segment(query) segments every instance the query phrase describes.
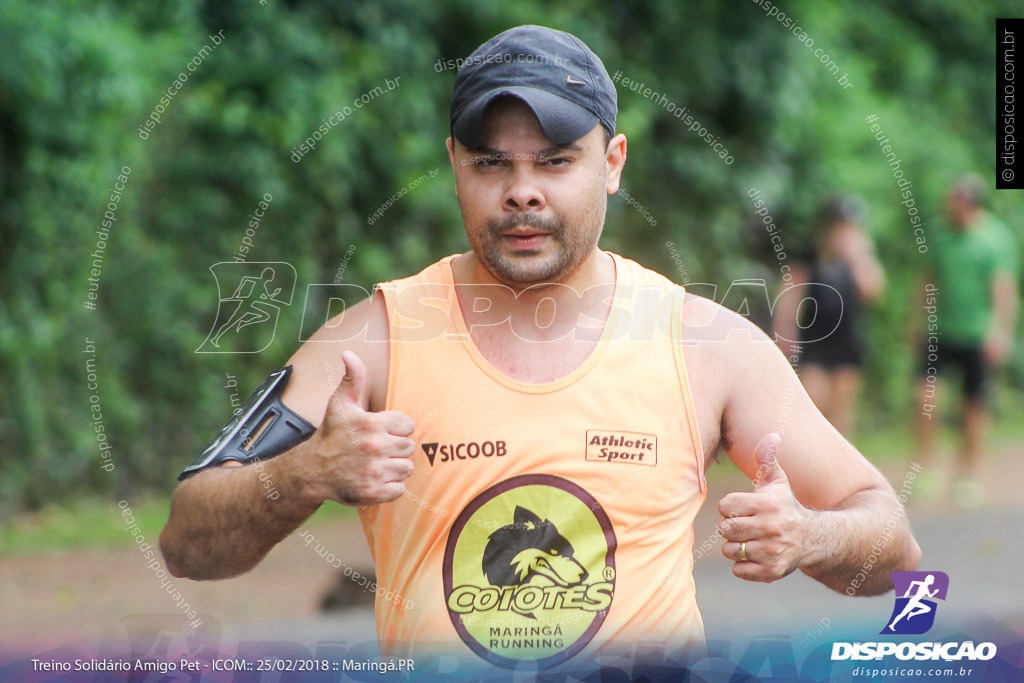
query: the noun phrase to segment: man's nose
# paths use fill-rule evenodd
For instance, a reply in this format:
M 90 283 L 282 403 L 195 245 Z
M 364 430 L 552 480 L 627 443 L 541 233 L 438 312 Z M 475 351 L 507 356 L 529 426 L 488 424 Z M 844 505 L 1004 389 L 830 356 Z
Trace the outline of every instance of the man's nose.
M 535 174 L 532 169 L 523 164 L 515 164 L 503 198 L 503 205 L 505 209 L 515 211 L 538 211 L 544 208 L 546 203 Z

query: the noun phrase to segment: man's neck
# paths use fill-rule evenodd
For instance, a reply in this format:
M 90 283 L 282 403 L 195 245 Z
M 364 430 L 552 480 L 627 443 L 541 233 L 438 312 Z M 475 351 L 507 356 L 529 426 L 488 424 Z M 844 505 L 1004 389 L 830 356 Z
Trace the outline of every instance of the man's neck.
M 580 335 L 576 328 L 584 320 L 588 322 L 583 325 L 592 331 L 603 326 L 614 291 L 616 279 L 616 267 L 611 255 L 595 248 L 585 261 L 565 281 L 513 287 L 500 282 L 486 269 L 473 252 L 462 254 L 452 261 L 452 270 L 463 314 L 470 326 L 488 321 L 513 320 L 513 329 L 521 330 L 529 326 L 532 336 L 558 338 L 573 333 L 578 339 Z
M 984 211 L 980 209 L 976 209 L 966 214 L 962 228 L 963 232 L 969 232 L 976 228 L 982 221 L 984 215 Z

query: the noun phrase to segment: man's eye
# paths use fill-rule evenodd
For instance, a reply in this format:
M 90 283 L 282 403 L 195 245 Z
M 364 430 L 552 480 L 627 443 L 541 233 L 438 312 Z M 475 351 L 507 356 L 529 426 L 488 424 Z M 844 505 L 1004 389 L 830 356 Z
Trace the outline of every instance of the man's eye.
M 551 167 L 562 167 L 566 166 L 570 164 L 572 160 L 568 158 L 564 157 L 557 157 L 555 158 L 545 159 L 544 162 L 545 165 Z
M 491 168 L 499 166 L 503 163 L 503 159 L 497 156 L 483 156 L 474 158 L 472 163 L 475 166 L 483 168 Z

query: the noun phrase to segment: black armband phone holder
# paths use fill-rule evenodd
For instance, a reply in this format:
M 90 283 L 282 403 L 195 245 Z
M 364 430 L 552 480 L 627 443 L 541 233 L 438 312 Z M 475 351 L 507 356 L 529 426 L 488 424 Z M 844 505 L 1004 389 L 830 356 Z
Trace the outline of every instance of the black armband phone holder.
M 183 480 L 201 470 L 219 465 L 228 459 L 247 464 L 277 456 L 309 438 L 315 430 L 314 426 L 281 403 L 281 395 L 290 378 L 293 366 L 288 366 L 271 374 L 209 443 L 199 455 L 194 458 L 179 476 L 178 480 Z

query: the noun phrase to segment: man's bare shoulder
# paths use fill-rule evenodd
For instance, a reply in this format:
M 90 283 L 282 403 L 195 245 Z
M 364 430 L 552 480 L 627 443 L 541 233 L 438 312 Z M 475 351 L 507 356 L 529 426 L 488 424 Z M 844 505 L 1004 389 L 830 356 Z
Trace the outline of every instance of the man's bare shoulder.
M 689 344 L 709 342 L 727 342 L 741 350 L 745 342 L 772 343 L 767 335 L 755 324 L 745 317 L 720 304 L 701 296 L 686 291 L 682 312 L 683 322 L 682 341 Z
M 324 323 L 302 348 L 312 343 L 354 343 L 365 344 L 371 342 L 386 342 L 388 331 L 386 308 L 383 295 L 377 289 L 372 295 L 347 308 Z
M 364 406 L 374 410 L 382 409 L 386 394 L 389 357 L 387 312 L 383 297 L 378 291 L 371 296 L 330 319 L 308 340 L 298 349 L 288 362 L 293 366 L 294 372 L 283 399 L 288 406 L 317 426 L 322 421 L 327 402 L 345 373 L 345 366 L 341 359 L 342 351 L 349 350 L 357 354 L 365 365 L 367 374 L 366 394 L 363 398 Z
M 755 392 L 761 394 L 770 383 L 755 381 L 767 375 L 781 377 L 791 370 L 778 348 L 758 326 L 745 317 L 709 299 L 687 292 L 683 307 L 681 336 L 690 383 L 697 401 L 697 412 L 703 437 L 710 454 L 719 442 L 726 450 L 730 446 L 727 421 L 731 407 L 743 393 Z

